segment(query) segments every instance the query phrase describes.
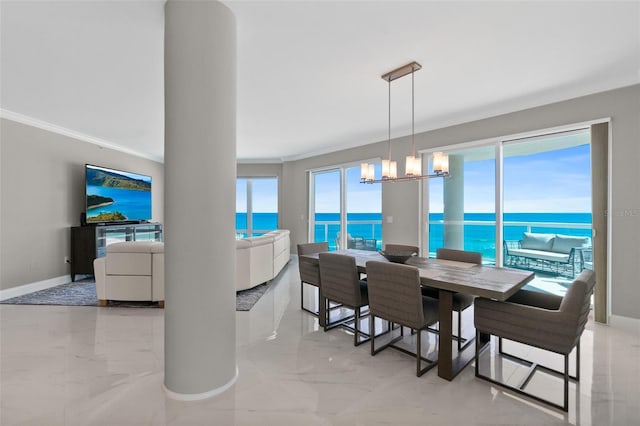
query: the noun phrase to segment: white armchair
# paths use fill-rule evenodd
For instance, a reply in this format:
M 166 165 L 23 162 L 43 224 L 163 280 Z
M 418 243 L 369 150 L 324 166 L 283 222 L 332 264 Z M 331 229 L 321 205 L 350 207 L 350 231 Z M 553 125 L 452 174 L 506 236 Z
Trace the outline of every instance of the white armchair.
M 96 281 L 96 292 L 101 306 L 105 306 L 109 300 L 140 301 L 149 301 L 158 302 L 159 306 L 164 306 L 164 243 L 152 241 L 131 241 L 108 244 L 106 257 L 94 259 L 94 273 Z

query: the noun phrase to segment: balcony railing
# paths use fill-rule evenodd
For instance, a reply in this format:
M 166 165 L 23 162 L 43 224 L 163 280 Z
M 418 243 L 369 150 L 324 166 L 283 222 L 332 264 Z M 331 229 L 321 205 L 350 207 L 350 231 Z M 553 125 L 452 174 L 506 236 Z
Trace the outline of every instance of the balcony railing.
M 349 220 L 347 223 L 347 233 L 354 237 L 358 237 L 367 240 L 375 240 L 375 246 L 377 250 L 381 249 L 382 239 L 382 220 Z M 330 250 L 337 250 L 337 241 L 340 231 L 340 221 L 317 221 L 314 223 L 315 229 L 315 242 L 327 241 L 329 245 Z

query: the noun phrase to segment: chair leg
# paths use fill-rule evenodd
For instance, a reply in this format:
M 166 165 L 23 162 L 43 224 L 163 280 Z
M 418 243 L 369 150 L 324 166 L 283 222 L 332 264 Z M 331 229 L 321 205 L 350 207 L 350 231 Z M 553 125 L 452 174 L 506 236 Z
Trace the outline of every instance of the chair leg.
M 564 399 L 563 410 L 568 413 L 568 408 L 569 400 L 568 402 L 569 380 L 569 354 L 565 354 L 567 355 L 564 355 L 564 362 L 565 366 L 564 373 Z
M 417 377 L 421 377 L 421 331 L 417 329 L 417 338 L 416 359 L 416 363 L 417 361 L 416 369 L 416 373 Z
M 302 280 L 300 290 L 301 291 L 300 304 L 301 310 L 305 311 L 316 317 L 320 316 L 319 315 L 319 312 L 309 309 L 304 306 L 304 286 L 305 284 Z
M 462 310 L 458 311 L 458 336 L 457 343 L 459 353 L 461 351 L 463 347 L 462 343 L 464 340 L 462 334 Z
M 329 299 L 325 299 L 325 305 L 326 319 L 324 329 L 325 333 L 328 329 L 328 325 L 330 324 L 330 309 L 327 308 L 330 306 L 330 302 Z
M 475 341 L 475 376 L 479 378 L 479 348 L 480 350 L 479 344 L 480 338 L 479 333 L 480 333 L 476 328 Z
M 354 310 L 354 346 L 358 346 L 359 336 L 359 331 L 360 311 L 360 307 L 356 307 Z
M 576 348 L 576 369 L 575 380 L 578 381 L 580 380 L 580 341 L 579 339 Z
M 369 317 L 370 331 L 373 330 L 370 341 L 371 343 L 370 348 L 370 352 L 372 356 L 375 355 L 375 332 L 374 328 L 375 326 L 374 321 L 375 323 L 375 318 L 373 314 L 370 314 Z

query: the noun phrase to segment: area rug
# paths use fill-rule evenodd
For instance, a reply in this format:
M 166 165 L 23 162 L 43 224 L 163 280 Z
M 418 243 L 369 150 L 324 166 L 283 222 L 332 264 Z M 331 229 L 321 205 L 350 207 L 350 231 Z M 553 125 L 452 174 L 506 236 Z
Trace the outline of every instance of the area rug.
M 98 300 L 96 295 L 95 282 L 93 279 L 87 279 L 65 284 L 47 289 L 1 301 L 0 304 L 41 305 L 89 306 L 99 306 Z M 263 284 L 251 289 L 242 291 L 236 293 L 236 311 L 249 311 L 267 290 L 267 285 Z M 109 307 L 119 307 L 158 308 L 158 304 L 153 302 L 109 301 Z

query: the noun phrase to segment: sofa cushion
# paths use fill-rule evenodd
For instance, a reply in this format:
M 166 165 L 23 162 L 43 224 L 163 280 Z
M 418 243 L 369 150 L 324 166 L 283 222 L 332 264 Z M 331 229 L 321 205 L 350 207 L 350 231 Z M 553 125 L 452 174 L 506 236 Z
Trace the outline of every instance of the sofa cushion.
M 572 248 L 577 247 L 583 247 L 589 245 L 589 238 L 587 237 L 567 236 L 558 234 L 555 237 L 551 251 L 559 253 L 570 253 Z
M 567 263 L 569 260 L 569 255 L 567 254 L 548 251 L 537 250 L 529 249 L 509 249 L 509 256 L 521 256 L 523 257 L 554 262 Z
M 107 245 L 106 249 L 107 253 L 150 253 L 154 251 L 154 250 L 158 250 L 161 245 L 163 251 L 164 249 L 164 244 L 159 242 L 151 241 L 127 241 L 125 242 L 120 242 L 114 243 Z
M 113 275 L 151 276 L 152 270 L 151 253 L 115 253 L 109 252 L 106 258 L 106 275 Z
M 552 251 L 553 244 L 554 240 L 554 234 L 546 234 L 532 233 L 524 232 L 523 237 L 521 248 L 526 249 L 548 251 Z

